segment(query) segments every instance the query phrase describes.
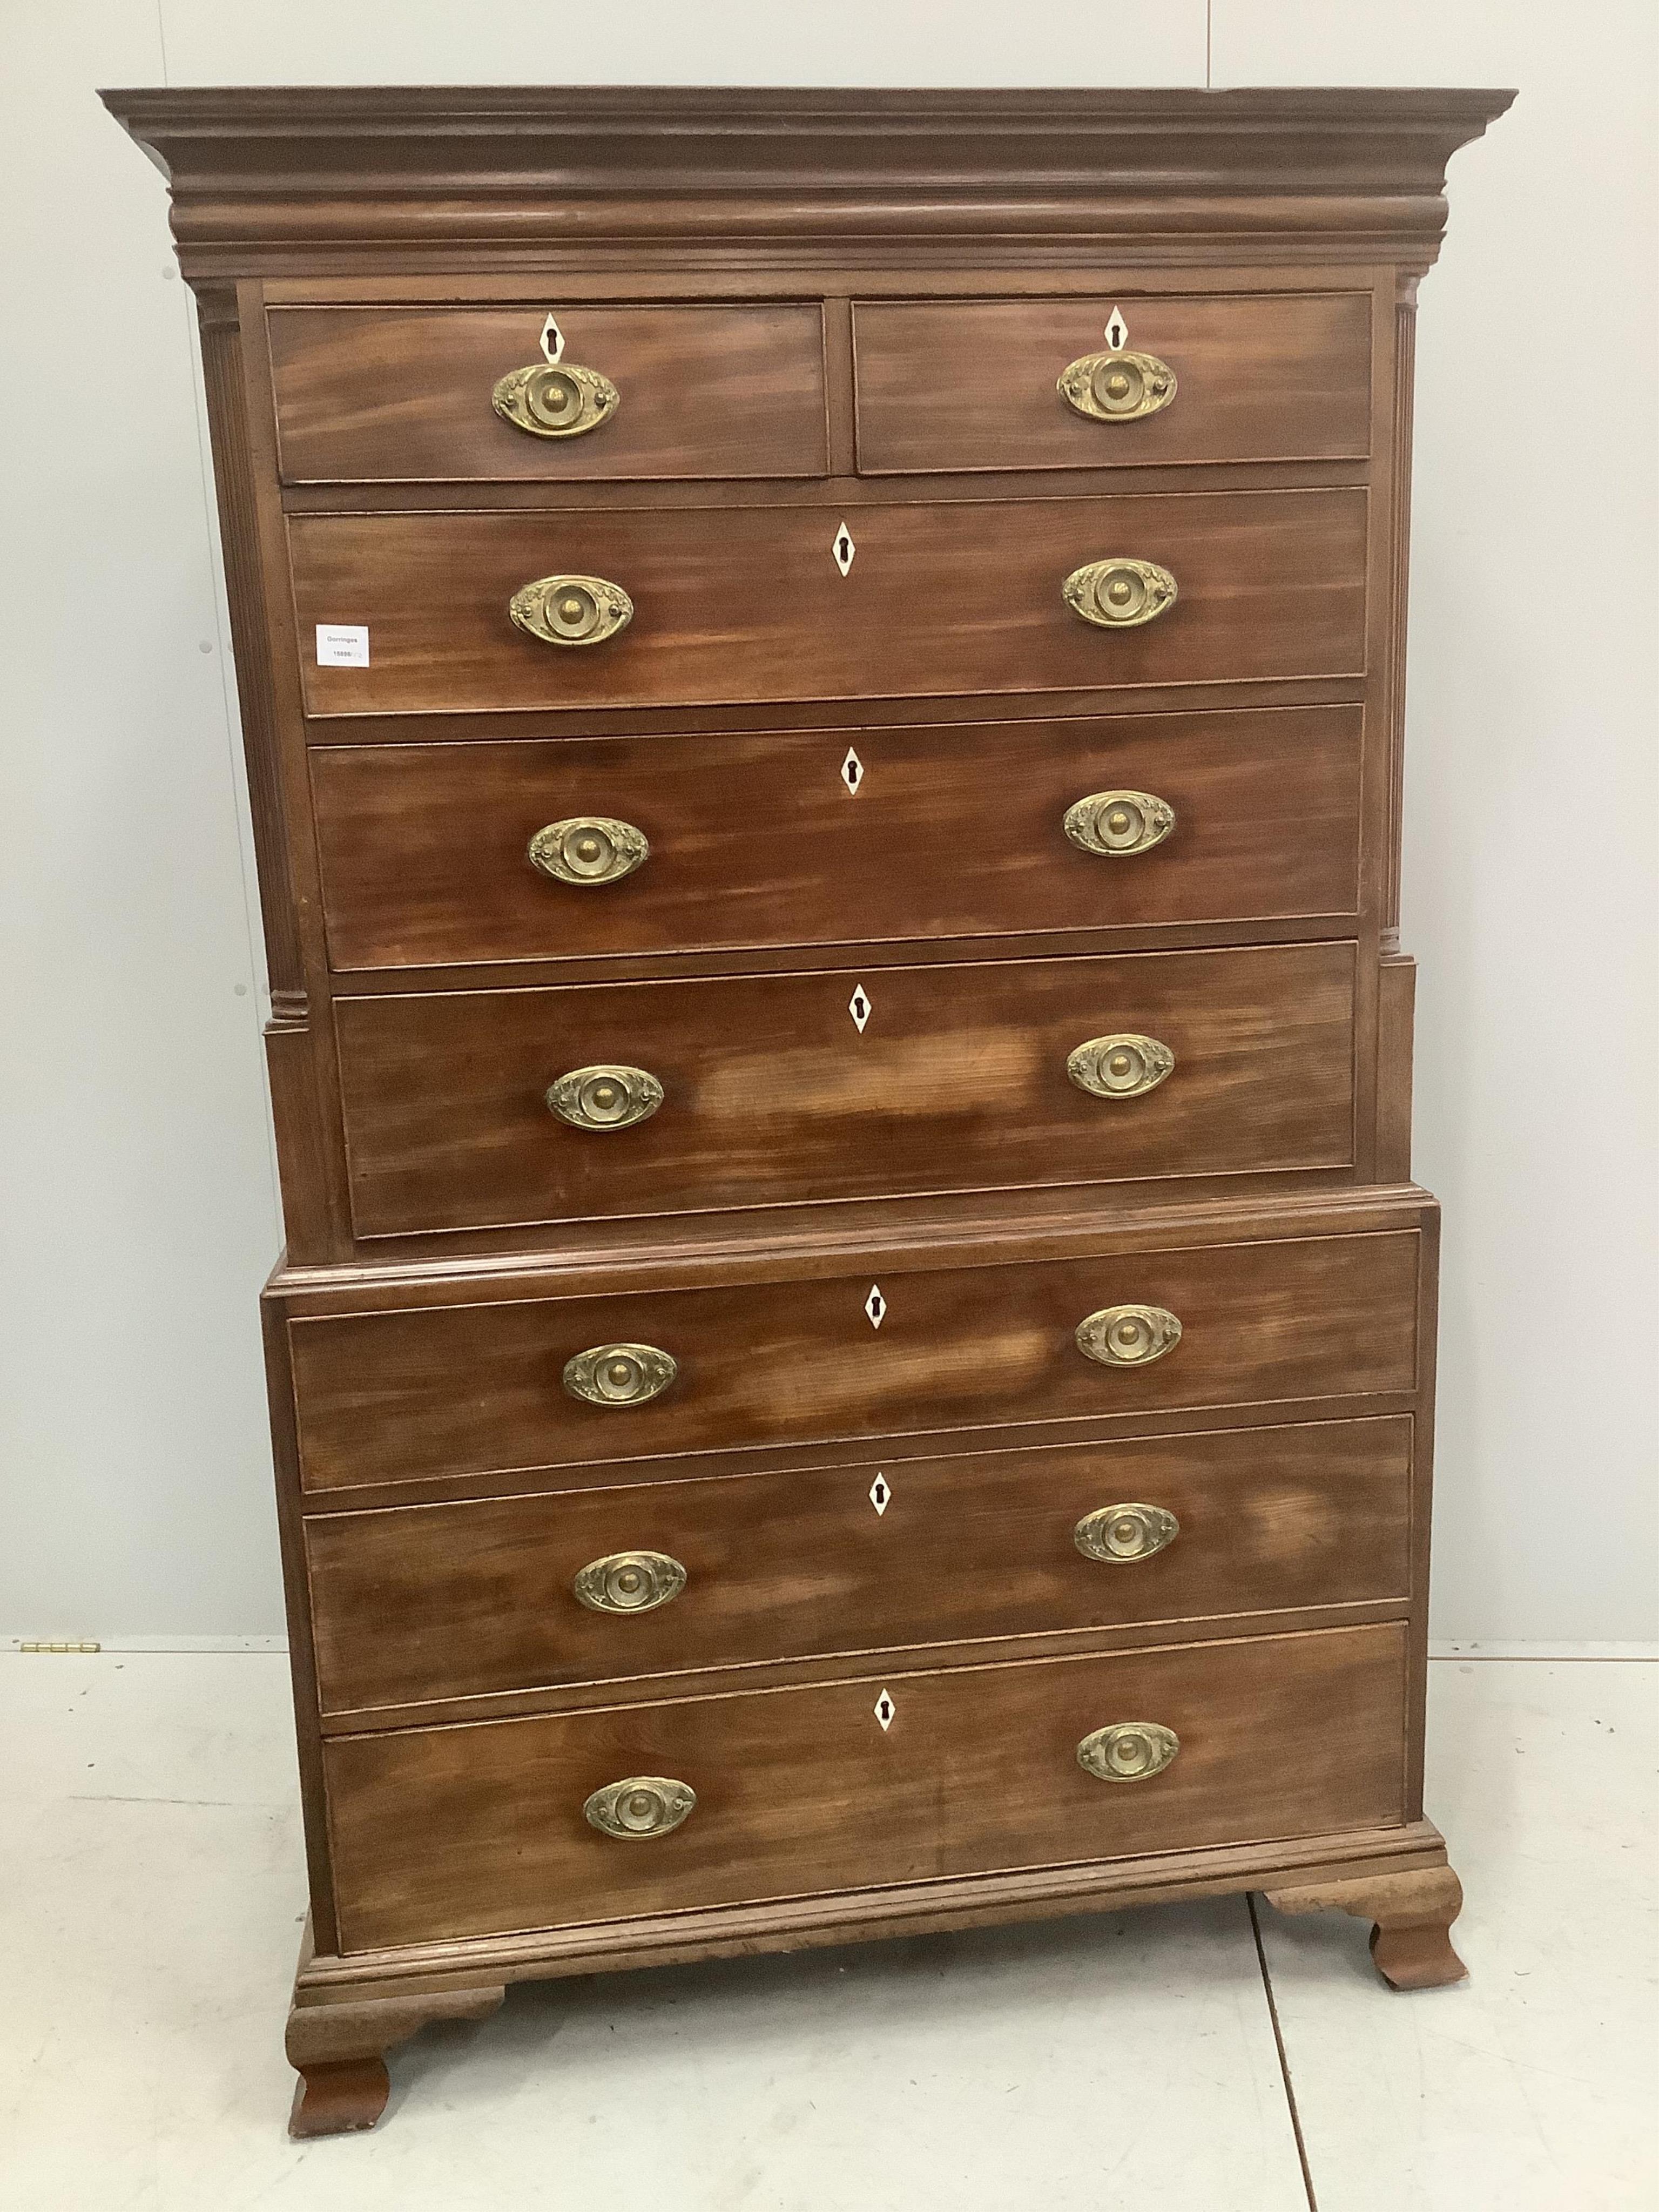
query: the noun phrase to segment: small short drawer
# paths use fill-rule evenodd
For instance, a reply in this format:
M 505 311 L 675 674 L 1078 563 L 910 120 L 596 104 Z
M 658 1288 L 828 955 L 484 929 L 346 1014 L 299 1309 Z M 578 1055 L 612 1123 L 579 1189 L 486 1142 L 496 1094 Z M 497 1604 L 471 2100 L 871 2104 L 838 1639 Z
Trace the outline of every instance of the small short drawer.
M 1064 1447 L 530 1495 L 315 1516 L 305 1527 L 321 1706 L 333 1714 L 834 1653 L 888 1651 L 1015 1636 L 1407 1598 L 1411 1419 L 1396 1416 Z
M 859 467 L 863 473 L 1087 468 L 1224 462 L 1364 459 L 1370 452 L 1371 325 L 1370 295 L 1359 293 L 1211 295 L 1120 294 L 1112 298 L 855 304 Z M 1094 404 L 1088 367 L 1078 374 L 1081 407 L 1057 388 L 1066 369 L 1108 352 L 1107 328 L 1115 313 L 1122 319 L 1121 396 Z
M 325 1748 L 334 1881 L 343 1948 L 349 1952 L 1060 1863 L 1089 1862 L 1402 1823 L 1407 1654 L 1404 1630 L 1384 1626 L 1138 1652 L 879 1676 L 797 1689 L 337 1739 Z M 1079 1747 L 1128 1723 L 1125 1778 L 1105 1778 L 1083 1764 Z
M 1353 1164 L 1353 945 L 1340 943 L 1076 959 L 963 963 L 527 990 L 370 995 L 334 1001 L 355 1224 L 362 1237 L 973 1189 L 1346 1170 Z M 1115 1075 L 1085 1064 L 1096 1044 L 1125 1061 Z M 586 1105 L 559 1089 L 568 1077 L 593 1093 Z
M 558 513 L 294 514 L 289 533 L 306 704 L 318 739 L 325 717 L 520 709 L 550 711 L 1082 690 L 1355 677 L 1365 670 L 1366 492 L 1346 489 L 857 505 L 843 517 L 820 505 L 646 508 L 598 506 Z M 315 632 L 343 624 L 367 629 L 366 663 L 318 665 Z M 1124 582 L 1121 609 L 1109 613 L 1096 587 L 1105 568 L 1161 573 L 1157 592 Z
M 437 1303 L 291 1320 L 289 1329 L 302 1486 L 312 1492 L 554 1468 L 586 1470 L 571 1480 L 618 1481 L 628 1462 L 691 1452 L 741 1460 L 751 1449 L 1226 1406 L 1411 1390 L 1415 1384 L 1419 1234 L 1412 1231 L 1212 1244 L 1030 1263 L 906 1270 L 895 1255 L 828 1279 L 562 1298 L 459 1280 Z M 1181 1336 L 1152 1358 L 1104 1363 L 1079 1348 L 1079 1325 L 1119 1305 L 1164 1310 L 1180 1322 Z M 588 1395 L 591 1353 L 624 1346 L 639 1388 L 598 1404 Z M 644 1350 L 666 1357 L 647 1374 Z
M 546 367 L 541 342 L 545 307 L 282 307 L 268 314 L 282 477 L 290 483 L 530 481 L 547 484 L 628 479 L 795 477 L 822 475 L 827 465 L 823 313 L 816 303 L 745 306 L 556 306 L 567 391 L 577 393 L 569 368 L 596 373 L 614 395 L 596 413 L 573 405 L 567 428 L 555 406 L 539 428 L 522 428 L 492 403 L 498 386 L 514 371 Z
M 1304 917 L 1344 918 L 1357 913 L 1361 711 L 1339 708 L 735 735 L 314 747 L 310 759 L 331 958 L 337 970 L 1007 935 Z M 609 862 L 588 872 L 531 860 L 532 841 L 562 842 L 597 820 Z M 636 831 L 645 854 L 614 848 L 616 821 Z

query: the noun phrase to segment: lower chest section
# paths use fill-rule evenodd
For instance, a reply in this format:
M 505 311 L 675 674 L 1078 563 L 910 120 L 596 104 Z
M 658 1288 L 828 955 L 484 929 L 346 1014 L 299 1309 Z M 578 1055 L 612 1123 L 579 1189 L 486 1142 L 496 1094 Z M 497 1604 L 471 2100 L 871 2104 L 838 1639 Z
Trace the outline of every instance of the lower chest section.
M 282 1316 L 282 1384 L 295 1419 L 299 1576 L 313 1650 L 331 1905 L 343 1951 L 524 1939 L 681 1912 L 771 1913 L 781 1901 L 1036 1877 L 1040 1870 L 1401 1831 L 1414 1816 L 1413 1680 L 1426 1486 L 1425 1347 L 1431 1284 L 1422 1209 L 1393 1202 L 1357 1231 L 1100 1234 L 1093 1247 L 988 1265 L 981 1251 L 865 1252 L 811 1275 L 779 1276 L 752 1259 L 733 1280 L 577 1295 L 558 1277 L 380 1285 L 368 1310 L 299 1298 Z

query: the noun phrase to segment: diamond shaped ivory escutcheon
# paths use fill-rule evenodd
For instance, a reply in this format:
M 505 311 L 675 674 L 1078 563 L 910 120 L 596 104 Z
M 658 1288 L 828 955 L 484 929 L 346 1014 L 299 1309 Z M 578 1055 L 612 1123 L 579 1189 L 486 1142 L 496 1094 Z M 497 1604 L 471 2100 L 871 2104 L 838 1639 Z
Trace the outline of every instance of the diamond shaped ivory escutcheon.
M 878 1330 L 887 1313 L 887 1304 L 878 1285 L 872 1284 L 865 1302 L 864 1310 L 873 1329 Z
M 843 579 L 848 574 L 855 554 L 856 549 L 846 524 L 843 520 L 838 526 L 832 545 L 832 556 Z
M 563 335 L 553 314 L 550 311 L 542 331 L 540 341 L 544 357 L 550 365 L 556 365 L 562 358 L 565 343 Z
M 872 1003 L 860 983 L 855 989 L 848 1004 L 848 1011 L 860 1034 L 863 1033 L 872 1011 Z
M 884 1687 L 878 1698 L 873 1710 L 875 1716 L 884 1733 L 890 1729 L 896 1709 L 890 1693 Z
M 1120 310 L 1114 307 L 1104 332 L 1109 347 L 1115 352 L 1123 350 L 1127 345 L 1128 332 Z
M 878 1516 L 884 1515 L 893 1493 L 884 1474 L 878 1474 L 867 1494 Z
M 865 769 L 855 750 L 849 747 L 840 770 L 841 777 L 850 794 L 856 795 L 866 774 Z

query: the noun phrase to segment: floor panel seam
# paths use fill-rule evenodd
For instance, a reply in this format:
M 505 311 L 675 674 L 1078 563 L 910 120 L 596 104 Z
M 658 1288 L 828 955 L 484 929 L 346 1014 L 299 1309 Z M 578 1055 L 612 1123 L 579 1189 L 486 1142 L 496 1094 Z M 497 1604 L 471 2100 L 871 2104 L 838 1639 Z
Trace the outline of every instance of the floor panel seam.
M 1319 2212 L 1318 2205 L 1289 2062 L 1261 1936 L 1256 1896 L 1248 1892 L 1245 1898 L 1301 2172 L 1310 2212 Z

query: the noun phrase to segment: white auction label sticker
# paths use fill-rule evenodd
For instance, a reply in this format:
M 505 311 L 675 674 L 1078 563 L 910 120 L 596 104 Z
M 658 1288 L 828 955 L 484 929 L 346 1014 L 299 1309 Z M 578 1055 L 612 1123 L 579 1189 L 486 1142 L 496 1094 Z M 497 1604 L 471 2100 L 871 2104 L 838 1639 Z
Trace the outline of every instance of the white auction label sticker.
M 316 657 L 319 667 L 367 667 L 370 662 L 368 629 L 366 626 L 316 625 Z

